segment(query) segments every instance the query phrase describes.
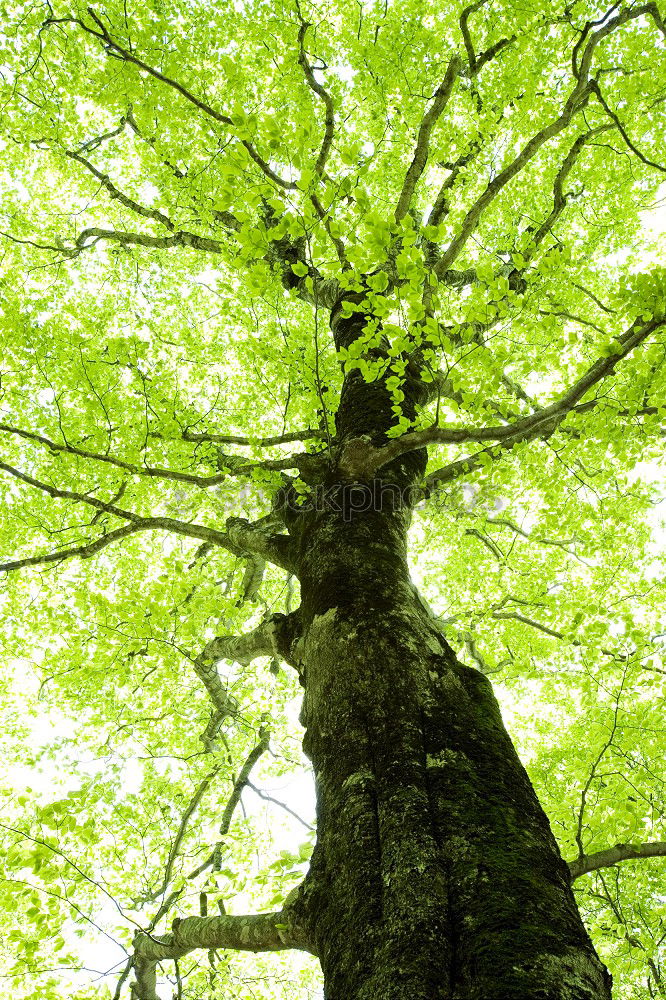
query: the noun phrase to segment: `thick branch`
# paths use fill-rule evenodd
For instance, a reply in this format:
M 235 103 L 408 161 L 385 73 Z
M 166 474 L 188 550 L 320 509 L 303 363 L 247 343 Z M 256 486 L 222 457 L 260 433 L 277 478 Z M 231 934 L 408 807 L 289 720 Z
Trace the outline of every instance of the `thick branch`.
M 666 842 L 654 842 L 642 844 L 628 844 L 618 843 L 613 847 L 588 855 L 584 855 L 568 863 L 572 881 L 587 873 L 606 867 L 614 865 L 622 861 L 666 856 Z
M 209 487 L 219 484 L 227 477 L 228 473 L 219 474 L 207 477 L 156 467 L 133 464 L 109 455 L 93 452 L 68 444 L 59 444 L 42 435 L 6 424 L 0 424 L 0 431 L 13 434 L 42 445 L 55 453 L 66 453 L 108 464 L 127 471 L 131 474 L 188 483 L 203 487 Z
M 134 245 L 158 249 L 168 249 L 175 246 L 184 246 L 204 252 L 211 253 L 221 253 L 223 248 L 219 241 L 197 235 L 188 231 L 179 231 L 168 237 L 155 237 L 144 234 L 102 229 L 95 226 L 84 230 L 80 233 L 75 242 L 75 247 L 71 249 L 64 249 L 54 246 L 46 248 L 56 250 L 65 256 L 75 256 L 94 245 L 101 240 L 118 243 L 125 246 L 130 246 Z
M 442 184 L 434 202 L 427 221 L 427 225 L 436 226 L 445 218 L 449 210 L 448 194 L 453 187 L 462 169 L 475 158 L 483 147 L 481 140 L 476 140 L 469 151 L 453 162 L 438 165 L 444 166 L 451 171 L 449 175 Z
M 141 933 L 137 934 L 134 940 L 135 993 L 137 1000 L 158 1000 L 156 989 L 156 962 L 179 958 L 194 950 L 207 949 L 261 952 L 299 949 L 314 953 L 313 948 L 301 930 L 294 922 L 288 907 L 278 912 L 244 916 L 234 916 L 188 917 L 175 921 L 171 933 L 159 937 Z
M 282 655 L 278 647 L 279 639 L 279 634 L 288 619 L 282 614 L 276 614 L 271 616 L 249 633 L 238 636 L 219 636 L 209 642 L 195 662 L 214 663 L 224 659 L 234 661 L 244 666 L 249 665 L 256 657 Z M 287 618 L 295 621 L 296 611 Z
M 459 23 L 468 59 L 470 70 L 473 72 L 476 66 L 476 55 L 471 38 L 468 22 L 471 15 L 479 10 L 489 0 L 476 0 L 476 2 L 468 6 L 462 11 L 459 19 Z
M 242 518 L 229 518 L 226 523 L 228 536 L 234 546 L 238 549 L 256 554 L 294 574 L 296 569 L 290 540 L 287 535 L 273 534 L 273 518 L 269 518 L 252 523 Z

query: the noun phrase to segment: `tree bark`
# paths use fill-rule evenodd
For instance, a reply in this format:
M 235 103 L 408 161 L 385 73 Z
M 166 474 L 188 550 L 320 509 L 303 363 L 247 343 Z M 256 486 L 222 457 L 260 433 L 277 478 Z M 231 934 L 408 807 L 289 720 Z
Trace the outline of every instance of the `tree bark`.
M 412 452 L 381 468 L 381 479 L 367 483 L 339 482 L 334 469 L 313 502 L 288 514 L 290 532 L 298 543 L 302 633 L 295 652 L 305 689 L 302 719 L 306 732 L 304 747 L 314 766 L 317 792 L 318 840 L 299 903 L 308 934 L 321 961 L 328 1000 L 609 1000 L 611 979 L 596 956 L 573 899 L 570 876 L 532 786 L 506 732 L 488 679 L 479 672 L 458 662 L 418 595 L 409 577 L 406 539 L 413 501 L 410 492 L 424 472 L 425 452 Z M 337 440 L 342 443 L 367 434 L 375 447 L 383 444 L 392 419 L 390 396 L 381 381 L 368 384 L 355 371 L 346 378 L 337 419 Z M 363 319 L 343 320 L 334 310 L 332 326 L 338 347 L 359 335 Z M 405 408 L 408 413 L 419 405 L 420 382 L 407 378 Z

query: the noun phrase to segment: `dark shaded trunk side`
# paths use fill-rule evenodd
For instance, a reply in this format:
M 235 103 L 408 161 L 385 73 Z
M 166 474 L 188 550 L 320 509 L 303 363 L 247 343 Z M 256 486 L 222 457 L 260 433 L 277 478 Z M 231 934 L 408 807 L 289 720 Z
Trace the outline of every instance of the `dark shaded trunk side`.
M 332 473 L 325 500 L 300 515 L 298 528 L 303 631 L 300 653 L 304 676 L 304 747 L 314 765 L 318 800 L 318 840 L 303 897 L 304 912 L 322 964 L 327 1000 L 608 1000 L 609 978 L 594 952 L 573 900 L 568 875 L 546 818 L 504 727 L 488 679 L 457 662 L 409 579 L 405 547 L 410 505 L 395 502 L 423 473 L 424 455 L 415 453 L 383 469 L 382 485 L 392 488 L 380 497 L 365 484 L 368 501 L 363 511 L 349 484 L 336 484 Z M 338 416 L 340 438 L 366 433 L 378 444 L 391 420 L 390 400 L 381 383 L 367 385 L 355 373 L 347 379 Z M 418 386 L 406 405 L 416 407 Z M 353 332 L 354 320 L 349 320 L 342 334 Z

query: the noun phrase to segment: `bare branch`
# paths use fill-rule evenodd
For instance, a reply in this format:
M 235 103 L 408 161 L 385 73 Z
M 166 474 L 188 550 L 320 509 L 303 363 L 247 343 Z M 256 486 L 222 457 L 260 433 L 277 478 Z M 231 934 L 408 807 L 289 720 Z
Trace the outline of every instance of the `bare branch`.
M 278 622 L 271 616 L 250 632 L 239 636 L 219 636 L 209 642 L 194 663 L 203 664 L 216 663 L 223 659 L 233 661 L 245 666 L 249 665 L 254 659 L 264 656 L 273 656 L 277 654 L 275 634 Z
M 499 620 L 516 620 L 548 635 L 554 638 L 561 639 L 565 638 L 564 634 L 560 632 L 533 620 L 516 612 L 509 612 L 493 611 L 492 617 Z M 571 643 L 574 645 L 580 644 L 575 641 Z
M 596 324 L 582 317 L 580 317 L 565 310 L 559 309 L 549 311 L 547 310 L 539 310 L 539 315 L 546 316 L 552 316 L 567 319 L 580 325 L 586 326 L 602 334 L 607 334 L 604 330 Z
M 419 128 L 416 145 L 412 161 L 405 176 L 402 188 L 394 214 L 395 221 L 400 222 L 408 212 L 416 186 L 427 163 L 431 133 L 449 100 L 461 65 L 461 60 L 457 55 L 453 55 L 449 61 L 444 79 L 435 93 L 431 104 L 424 116 Z
M 314 826 L 306 821 L 290 807 L 285 803 L 261 789 L 257 787 L 249 780 L 246 785 L 259 797 L 265 801 L 271 802 L 288 813 L 299 822 L 302 826 L 311 831 L 315 830 Z
M 273 534 L 274 520 L 270 517 L 252 523 L 243 518 L 233 517 L 227 520 L 226 525 L 228 536 L 232 544 L 239 550 L 256 554 L 292 573 L 296 573 L 291 541 L 287 535 Z
M 220 838 L 207 859 L 196 868 L 188 877 L 192 880 L 211 867 L 215 870 L 219 870 L 224 846 L 224 839 L 230 828 L 234 812 L 240 800 L 243 791 L 248 783 L 253 769 L 260 758 L 268 749 L 270 740 L 270 731 L 263 725 L 260 730 L 258 742 L 248 755 L 234 783 L 232 793 L 225 807 L 219 829 Z
M 489 538 L 476 528 L 466 529 L 465 534 L 475 537 L 482 543 L 502 565 L 505 561 L 505 556 L 493 540 Z
M 555 539 L 543 537 L 536 537 L 508 519 L 499 518 L 487 518 L 486 523 L 489 525 L 495 525 L 508 528 L 528 540 L 537 544 L 558 547 L 577 560 L 585 565 L 590 565 L 586 561 L 579 556 L 570 545 L 575 544 L 576 539 Z
M 572 282 L 573 286 L 590 298 L 600 309 L 610 316 L 614 315 L 615 311 L 602 303 L 596 295 L 578 283 Z
M 440 164 L 451 171 L 449 175 L 442 184 L 434 202 L 427 221 L 427 225 L 436 226 L 448 215 L 449 207 L 447 197 L 454 185 L 463 167 L 472 161 L 482 148 L 483 144 L 477 139 L 468 152 L 452 163 Z M 445 280 L 446 271 L 441 280 Z
M 104 229 L 96 227 L 91 227 L 82 231 L 76 239 L 74 248 L 66 249 L 52 246 L 47 248 L 57 250 L 64 256 L 76 256 L 85 249 L 95 245 L 99 240 L 119 243 L 124 246 L 130 246 L 135 245 L 159 249 L 168 249 L 174 246 L 186 246 L 206 253 L 222 253 L 223 247 L 219 241 L 197 235 L 188 231 L 179 231 L 168 237 L 155 237 L 144 234 Z

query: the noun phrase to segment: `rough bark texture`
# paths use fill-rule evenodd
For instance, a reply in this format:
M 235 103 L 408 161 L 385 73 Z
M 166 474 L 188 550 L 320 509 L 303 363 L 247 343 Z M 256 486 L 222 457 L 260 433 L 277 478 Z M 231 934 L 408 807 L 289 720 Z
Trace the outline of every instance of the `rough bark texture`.
M 489 681 L 482 674 L 457 662 L 409 579 L 406 544 L 410 489 L 424 473 L 425 454 L 413 451 L 381 469 L 380 484 L 339 483 L 334 469 L 316 503 L 290 515 L 289 529 L 299 548 L 297 563 L 302 592 L 301 633 L 296 653 L 305 689 L 302 719 L 306 729 L 305 748 L 315 768 L 318 800 L 318 841 L 299 904 L 323 968 L 327 1000 L 608 1000 L 611 983 L 586 934 L 572 896 L 568 869 L 560 856 L 548 822 L 504 728 Z M 337 438 L 341 443 L 366 434 L 375 446 L 385 443 L 384 431 L 391 425 L 390 397 L 381 382 L 366 384 L 357 371 L 346 378 L 337 420 Z M 338 345 L 350 343 L 360 332 L 359 319 L 342 320 L 335 310 L 332 325 Z M 419 405 L 421 388 L 416 378 L 407 387 L 406 411 Z

